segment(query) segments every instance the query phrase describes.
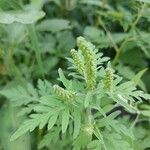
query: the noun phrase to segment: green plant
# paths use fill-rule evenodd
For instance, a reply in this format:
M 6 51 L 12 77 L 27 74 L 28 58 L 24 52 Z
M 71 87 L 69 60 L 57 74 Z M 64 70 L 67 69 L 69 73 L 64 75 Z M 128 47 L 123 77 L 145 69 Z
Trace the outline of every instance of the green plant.
M 133 81 L 137 88 L 149 93 L 150 89 L 149 79 L 150 81 L 150 72 L 149 68 L 150 52 L 149 48 L 150 46 L 150 28 L 149 24 L 150 20 L 150 0 L 121 0 L 117 1 L 113 0 L 0 0 L 0 85 L 1 89 L 22 86 L 25 90 L 29 89 L 25 86 L 26 82 L 30 82 L 33 87 L 37 86 L 37 81 L 40 77 L 42 80 L 46 79 L 52 83 L 59 83 L 55 80 L 57 73 L 57 68 L 62 68 L 65 75 L 66 75 L 70 72 L 66 69 L 67 62 L 64 58 L 69 56 L 69 50 L 75 47 L 75 40 L 80 34 L 88 40 L 92 42 L 104 55 L 110 57 L 112 61 L 112 67 L 118 75 L 123 77 L 122 83 L 129 80 Z M 26 134 L 17 140 L 10 142 L 9 137 L 17 127 L 17 126 L 21 119 L 15 115 L 16 107 L 12 108 L 11 102 L 3 97 L 0 97 L 0 120 L 1 124 L 0 139 L 0 149 L 6 150 L 19 148 L 18 145 L 21 145 L 26 149 L 37 149 L 40 140 L 46 135 L 44 139 L 50 140 L 49 139 L 52 133 L 50 131 L 46 136 L 47 131 L 45 126 L 41 131 L 37 127 L 31 135 Z M 133 149 L 138 150 L 146 150 L 150 148 L 149 135 L 150 125 L 149 121 L 150 113 L 149 102 L 143 99 L 142 103 L 137 104 L 140 111 L 140 116 L 135 113 L 130 114 L 121 107 L 115 107 L 115 110 L 119 109 L 121 114 L 115 119 L 128 128 L 132 128 L 134 136 L 133 144 Z M 63 138 L 63 143 L 59 140 L 55 140 L 58 142 L 50 142 L 49 149 L 62 149 L 63 145 L 67 145 L 69 150 L 72 147 L 66 144 L 72 142 L 71 135 L 70 138 Z M 84 65 L 82 59 L 77 59 L 83 56 L 76 51 L 72 50 L 71 53 L 73 59 L 76 59 L 77 71 L 83 76 Z M 33 113 L 32 105 L 27 107 L 24 103 L 23 106 L 26 106 L 21 113 L 27 112 L 28 116 Z M 116 78 L 112 75 L 111 78 L 103 77 L 103 83 L 111 87 L 112 82 L 106 82 Z M 88 81 L 88 76 L 85 76 L 85 86 L 88 82 L 90 88 L 96 84 L 92 81 Z M 29 92 L 20 99 L 29 99 L 32 101 L 32 94 Z M 109 68 L 105 70 L 108 74 L 112 74 L 113 70 Z M 22 139 L 28 139 L 23 146 Z M 78 74 L 70 73 L 76 77 L 78 77 Z M 108 90 L 112 89 L 106 87 L 103 89 Z M 67 79 L 73 79 L 70 75 Z M 61 144 L 60 148 L 55 146 Z M 80 78 L 79 76 L 79 81 L 84 81 Z M 96 80 L 101 80 L 99 76 Z M 106 63 L 104 63 L 105 68 L 106 67 Z M 60 86 L 64 88 L 61 83 Z M 34 102 L 28 102 L 31 104 Z M 92 109 L 92 115 L 94 112 Z
M 18 86 L 15 88 L 2 90 L 0 93 L 10 100 L 11 100 L 12 104 L 22 109 L 18 115 L 24 115 L 28 117 L 25 120 L 13 135 L 10 140 L 14 140 L 29 131 L 31 132 L 36 129 L 38 130 L 38 135 L 40 140 L 39 147 L 40 148 L 46 147 L 51 150 L 71 150 L 69 149 L 78 150 L 84 149 L 93 150 L 135 150 L 135 143 L 133 131 L 139 117 L 145 114 L 139 110 L 139 105 L 145 100 L 150 100 L 150 95 L 143 92 L 135 87 L 135 82 L 131 81 L 124 81 L 115 71 L 112 67 L 108 57 L 104 57 L 93 44 L 87 41 L 82 37 L 78 37 L 77 42 L 78 50 L 72 49 L 71 52 L 72 58 L 67 58 L 70 63 L 70 67 L 68 68 L 70 72 L 67 78 L 65 76 L 62 69 L 58 69 L 60 85 L 53 85 L 49 82 L 45 80 L 38 80 L 37 88 L 34 88 L 32 84 L 28 84 L 26 87 Z M 119 110 L 123 110 L 129 114 L 133 114 L 137 116 L 134 120 L 128 118 L 128 126 L 121 120 L 122 112 L 124 112 Z

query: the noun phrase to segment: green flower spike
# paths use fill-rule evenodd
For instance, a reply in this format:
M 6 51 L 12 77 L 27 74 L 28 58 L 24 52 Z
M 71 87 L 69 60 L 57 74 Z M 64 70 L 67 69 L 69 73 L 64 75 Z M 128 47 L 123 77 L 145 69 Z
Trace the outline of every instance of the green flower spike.
M 59 96 L 63 99 L 65 100 L 69 100 L 75 97 L 75 92 L 66 90 L 61 87 L 57 85 L 54 85 L 53 87 L 55 94 Z
M 113 83 L 113 79 L 114 79 L 112 70 L 110 68 L 106 68 L 105 72 L 105 76 L 103 80 L 104 88 L 105 90 L 110 91 L 112 87 Z
M 87 41 L 82 37 L 78 37 L 77 40 L 77 45 L 81 51 L 84 58 L 84 65 L 85 63 L 84 74 L 85 78 L 87 87 L 88 90 L 92 90 L 94 89 L 96 85 L 96 81 L 97 67 L 97 62 L 95 50 L 95 46 L 91 43 Z
M 74 49 L 73 49 L 70 51 L 74 62 L 74 64 L 78 72 L 83 75 L 84 73 L 84 62 L 83 61 L 76 50 Z

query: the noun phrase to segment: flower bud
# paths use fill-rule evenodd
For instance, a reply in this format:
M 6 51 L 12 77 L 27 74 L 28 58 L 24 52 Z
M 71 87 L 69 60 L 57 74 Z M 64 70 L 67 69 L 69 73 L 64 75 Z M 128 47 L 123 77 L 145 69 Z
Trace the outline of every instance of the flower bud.
M 109 68 L 108 67 L 105 71 L 105 76 L 103 80 L 104 88 L 105 90 L 110 91 L 112 87 L 113 83 L 113 79 L 114 79 L 112 70 Z
M 61 87 L 57 85 L 54 85 L 53 87 L 55 94 L 61 97 L 62 99 L 67 100 L 71 99 L 75 97 L 75 92 L 66 90 Z
M 71 52 L 72 57 L 74 62 L 74 64 L 78 72 L 83 75 L 84 73 L 84 62 L 81 58 L 78 53 L 75 49 L 72 49 Z

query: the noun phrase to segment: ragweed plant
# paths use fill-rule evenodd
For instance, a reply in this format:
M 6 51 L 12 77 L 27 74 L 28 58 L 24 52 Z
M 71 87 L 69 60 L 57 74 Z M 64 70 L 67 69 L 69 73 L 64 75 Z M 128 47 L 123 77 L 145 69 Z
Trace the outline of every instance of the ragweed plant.
M 32 84 L 29 84 L 25 87 L 18 87 L 1 91 L 1 94 L 5 96 L 12 101 L 13 105 L 21 107 L 21 112 L 17 115 L 26 115 L 27 119 L 21 125 L 14 133 L 11 137 L 11 141 L 16 139 L 28 131 L 32 132 L 37 127 L 40 132 L 40 137 L 42 138 L 39 144 L 39 148 L 46 147 L 51 150 L 128 150 L 135 150 L 134 141 L 133 129 L 136 124 L 138 118 L 128 121 L 132 123 L 129 127 L 120 120 L 122 112 L 120 110 L 124 108 L 124 111 L 128 112 L 128 114 L 134 114 L 138 116 L 144 115 L 138 110 L 138 106 L 144 99 L 149 101 L 150 96 L 142 91 L 137 89 L 132 81 L 125 82 L 121 77 L 117 75 L 111 66 L 108 58 L 103 56 L 93 44 L 87 41 L 82 37 L 77 37 L 77 43 L 78 49 L 71 50 L 71 54 L 72 58 L 67 58 L 71 63 L 69 79 L 66 77 L 61 69 L 58 69 L 60 85 L 53 85 L 47 81 L 39 80 L 37 88 L 34 88 Z

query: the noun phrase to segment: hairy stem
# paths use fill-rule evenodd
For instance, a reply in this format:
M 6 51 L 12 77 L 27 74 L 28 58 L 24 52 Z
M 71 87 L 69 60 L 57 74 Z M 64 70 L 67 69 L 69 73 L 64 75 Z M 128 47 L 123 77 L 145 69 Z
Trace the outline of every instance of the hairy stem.
M 138 113 L 135 119 L 130 128 L 133 129 L 138 121 L 139 117 L 139 115 Z
M 91 125 L 91 110 L 92 109 L 88 108 L 86 110 L 86 123 L 89 125 Z

